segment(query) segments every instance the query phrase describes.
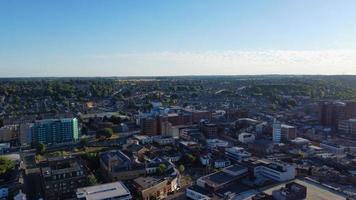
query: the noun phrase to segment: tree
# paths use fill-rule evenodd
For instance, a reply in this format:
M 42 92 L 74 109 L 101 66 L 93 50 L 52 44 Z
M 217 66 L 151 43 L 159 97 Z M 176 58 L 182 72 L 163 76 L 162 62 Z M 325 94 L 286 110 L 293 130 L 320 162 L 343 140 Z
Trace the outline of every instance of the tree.
M 182 173 L 186 170 L 185 169 L 184 165 L 180 164 L 182 165 L 179 165 L 178 169 L 180 173 Z
M 150 200 L 160 200 L 160 197 L 156 196 L 152 196 L 151 195 Z
M 162 163 L 162 164 L 159 165 L 157 170 L 158 172 L 158 174 L 163 174 L 164 173 L 166 169 L 166 165 Z
M 93 175 L 92 174 L 87 177 L 88 178 L 88 182 L 90 186 L 92 186 L 98 184 L 98 182 L 97 178 Z
M 196 161 L 196 157 L 193 155 L 189 153 L 188 152 L 185 156 L 185 160 L 190 164 L 192 164 Z
M 105 128 L 97 132 L 97 137 L 100 137 L 111 138 L 113 134 L 113 132 L 112 128 Z
M 0 174 L 1 176 L 7 174 L 14 169 L 14 165 L 13 161 L 5 157 L 0 157 Z
M 84 138 L 80 140 L 80 144 L 82 148 L 84 148 L 88 146 L 88 139 L 86 138 Z
M 44 144 L 43 143 L 39 143 L 36 148 L 37 155 L 38 154 L 43 154 L 45 152 L 45 148 L 46 148 Z

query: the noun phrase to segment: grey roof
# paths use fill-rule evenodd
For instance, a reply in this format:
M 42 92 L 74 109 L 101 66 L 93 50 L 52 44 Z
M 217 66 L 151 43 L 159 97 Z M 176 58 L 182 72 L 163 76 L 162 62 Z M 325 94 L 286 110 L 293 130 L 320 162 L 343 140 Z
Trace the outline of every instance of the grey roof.
M 93 186 L 81 188 L 78 188 L 76 194 L 77 194 L 77 198 L 84 198 L 87 200 L 100 200 L 105 199 L 122 197 L 131 196 L 130 192 L 122 182 L 118 181 L 119 182 L 116 182 L 104 184 Z

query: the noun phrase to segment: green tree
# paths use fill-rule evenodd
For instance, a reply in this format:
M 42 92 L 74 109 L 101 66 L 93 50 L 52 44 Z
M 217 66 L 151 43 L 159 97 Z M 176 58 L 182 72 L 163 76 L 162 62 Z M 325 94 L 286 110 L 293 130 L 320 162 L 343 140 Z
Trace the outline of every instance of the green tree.
M 189 153 L 188 152 L 185 156 L 185 159 L 187 163 L 192 164 L 196 161 L 196 157 L 193 155 Z
M 186 170 L 185 169 L 184 165 L 180 164 L 182 165 L 179 165 L 178 169 L 180 173 L 182 173 Z
M 97 132 L 97 137 L 100 137 L 111 138 L 113 134 L 113 132 L 112 128 L 105 128 Z
M 92 186 L 98 184 L 98 181 L 96 177 L 92 174 L 87 177 L 88 178 L 88 182 L 90 186 Z
M 163 164 L 160 164 L 157 170 L 159 174 L 163 174 L 165 171 L 167 167 L 166 166 L 166 165 L 162 163 Z
M 88 139 L 86 138 L 84 138 L 80 140 L 80 145 L 82 148 L 86 148 L 88 145 Z
M 45 145 L 46 144 L 40 143 L 39 143 L 36 148 L 36 153 L 39 154 L 43 154 L 44 153 L 46 148 Z
M 0 174 L 1 176 L 8 173 L 14 169 L 14 165 L 13 161 L 5 157 L 0 157 Z

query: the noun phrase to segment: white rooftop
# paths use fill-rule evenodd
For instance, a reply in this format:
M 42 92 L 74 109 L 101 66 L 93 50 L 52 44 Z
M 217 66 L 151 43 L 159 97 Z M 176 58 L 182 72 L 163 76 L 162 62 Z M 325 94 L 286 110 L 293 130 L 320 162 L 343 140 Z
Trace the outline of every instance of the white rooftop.
M 92 186 L 82 188 L 78 188 L 76 194 L 77 194 L 77 198 L 82 198 L 88 200 L 98 200 L 114 198 L 126 196 L 131 196 L 130 192 L 122 182 L 118 181 L 119 182 L 115 182 L 111 183 Z

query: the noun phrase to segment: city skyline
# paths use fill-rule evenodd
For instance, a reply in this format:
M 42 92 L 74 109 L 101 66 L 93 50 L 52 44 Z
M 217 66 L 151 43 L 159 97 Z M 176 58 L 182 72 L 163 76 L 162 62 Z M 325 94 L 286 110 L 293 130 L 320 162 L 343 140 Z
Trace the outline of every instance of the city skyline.
M 264 1 L 226 1 L 222 2 L 212 1 L 163 1 L 137 2 L 123 0 L 119 1 L 37 1 L 36 3 L 16 1 L 1 1 L 0 6 L 0 24 L 2 28 L 2 36 L 0 40 L 0 77 L 44 77 L 129 76 L 163 76 L 186 75 L 245 75 L 278 74 L 356 74 L 356 12 L 356 2 L 349 0 L 337 1 L 282 1 L 278 0 Z

